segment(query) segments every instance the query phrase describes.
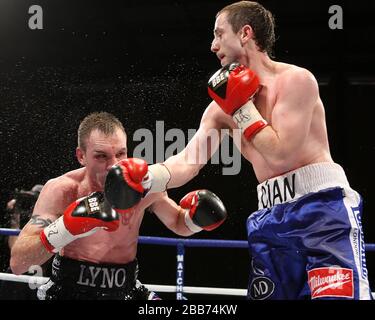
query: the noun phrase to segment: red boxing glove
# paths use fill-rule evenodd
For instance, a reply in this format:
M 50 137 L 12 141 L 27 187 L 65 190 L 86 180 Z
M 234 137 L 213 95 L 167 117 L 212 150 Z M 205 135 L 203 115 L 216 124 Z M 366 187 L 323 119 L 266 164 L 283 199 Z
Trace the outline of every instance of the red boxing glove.
M 213 193 L 208 190 L 197 190 L 189 193 L 182 198 L 180 202 L 181 207 L 187 210 L 185 214 L 185 223 L 188 228 L 193 232 L 198 232 L 203 229 L 209 231 L 213 230 L 222 224 L 225 220 L 227 216 L 227 212 L 225 207 L 221 200 Z
M 268 124 L 262 117 L 251 100 L 259 88 L 259 78 L 252 70 L 238 63 L 232 63 L 223 67 L 214 74 L 210 79 L 208 83 L 208 92 L 210 96 L 222 109 L 226 113 L 232 116 L 237 125 L 242 131 L 246 138 L 249 139 L 253 136 Z
M 105 185 L 105 195 L 107 200 L 116 211 L 121 212 L 126 212 L 140 201 L 145 191 L 146 191 L 144 187 L 145 183 L 148 179 L 148 165 L 144 160 L 135 158 L 128 158 L 117 163 L 111 168 L 106 178 Z
M 114 231 L 118 229 L 119 225 L 119 215 L 105 202 L 103 193 L 99 192 L 94 192 L 88 196 L 78 200 L 69 205 L 62 216 L 41 231 L 40 236 L 41 241 L 48 251 L 55 253 L 59 251 L 68 244 L 76 239 L 89 236 L 90 235 L 101 229 L 108 231 Z

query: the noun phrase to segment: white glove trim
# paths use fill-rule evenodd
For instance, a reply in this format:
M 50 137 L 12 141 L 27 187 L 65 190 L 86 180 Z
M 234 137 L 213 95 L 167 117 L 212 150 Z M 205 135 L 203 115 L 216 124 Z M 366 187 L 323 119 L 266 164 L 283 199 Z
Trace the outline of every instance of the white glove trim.
M 190 210 L 186 209 L 184 217 L 186 227 L 192 231 L 192 232 L 196 233 L 202 231 L 203 229 L 195 224 L 191 218 L 190 219 L 189 211 Z
M 261 115 L 254 104 L 252 100 L 250 100 L 246 103 L 234 113 L 232 117 L 234 121 L 241 130 L 242 133 L 249 127 L 255 123 L 259 121 L 264 121 L 262 122 L 267 123 Z
M 149 177 L 148 181 L 142 182 L 142 184 L 145 189 L 149 189 L 149 193 L 163 192 L 167 190 L 167 185 L 171 178 L 170 172 L 169 171 L 165 165 L 158 163 L 150 166 L 148 171 Z M 151 188 L 149 185 L 151 181 Z
M 64 247 L 75 239 L 76 237 L 69 232 L 66 228 L 63 219 L 63 215 L 56 220 L 44 229 L 43 231 L 49 243 L 56 249 L 52 251 L 56 253 L 58 252 Z

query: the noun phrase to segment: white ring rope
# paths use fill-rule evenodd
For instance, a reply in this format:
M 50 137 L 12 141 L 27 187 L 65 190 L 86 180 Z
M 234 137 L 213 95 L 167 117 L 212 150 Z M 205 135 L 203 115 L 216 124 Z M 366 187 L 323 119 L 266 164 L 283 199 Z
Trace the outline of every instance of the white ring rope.
M 241 296 L 247 296 L 247 289 L 222 288 L 210 287 L 203 287 L 183 286 L 183 293 L 199 294 L 218 295 Z M 47 282 L 50 278 L 44 277 L 24 275 L 17 275 L 6 273 L 0 273 L 0 280 L 12 281 L 33 284 L 34 288 L 36 284 L 41 285 Z M 149 290 L 159 292 L 176 292 L 176 286 L 168 285 L 144 284 Z
M 47 277 L 41 277 L 25 275 L 17 275 L 6 273 L 0 273 L 0 280 L 12 281 L 16 282 L 29 283 L 37 284 L 41 285 L 47 282 L 50 279 Z
M 183 293 L 198 294 L 218 295 L 239 296 L 247 296 L 247 289 L 222 288 L 210 287 L 202 287 L 184 286 Z M 43 277 L 24 275 L 17 275 L 6 273 L 0 273 L 0 280 L 19 282 L 32 284 L 34 289 L 36 284 L 41 285 L 47 282 L 50 279 L 47 277 Z M 144 284 L 149 290 L 157 292 L 163 292 L 170 293 L 176 292 L 176 286 L 168 285 Z M 375 292 L 371 292 L 374 299 L 375 299 Z

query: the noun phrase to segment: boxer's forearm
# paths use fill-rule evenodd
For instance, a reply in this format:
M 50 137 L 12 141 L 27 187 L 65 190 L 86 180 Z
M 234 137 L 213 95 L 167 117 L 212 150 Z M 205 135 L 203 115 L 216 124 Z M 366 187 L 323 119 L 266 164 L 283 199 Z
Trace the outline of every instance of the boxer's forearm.
M 191 163 L 184 157 L 185 151 L 178 154 L 169 158 L 163 163 L 159 163 L 149 166 L 149 175 L 151 178 L 151 188 L 147 191 L 150 193 L 163 192 L 169 189 L 178 187 L 183 185 L 188 182 L 196 176 L 199 172 L 203 165 Z
M 218 149 L 221 141 L 223 137 L 218 130 L 222 125 L 209 118 L 211 110 L 205 112 L 201 122 L 200 127 L 197 132 L 182 151 L 175 155 L 170 157 L 161 165 L 154 165 L 149 167 L 153 177 L 153 185 L 150 192 L 159 192 L 164 191 L 167 189 L 179 187 L 185 184 L 194 178 Z
M 49 253 L 41 242 L 40 239 L 39 234 L 35 234 L 37 235 L 23 236 L 16 241 L 12 248 L 11 254 L 10 265 L 11 269 L 14 274 L 21 274 L 27 272 L 30 266 L 36 265 L 40 265 L 44 264 L 47 260 L 51 258 L 53 254 Z
M 185 184 L 191 180 L 196 176 L 197 176 L 200 170 L 205 164 L 199 164 L 199 161 L 190 161 L 185 151 L 180 153 L 167 159 L 164 163 L 170 173 L 170 179 L 167 185 L 167 189 L 179 187 Z

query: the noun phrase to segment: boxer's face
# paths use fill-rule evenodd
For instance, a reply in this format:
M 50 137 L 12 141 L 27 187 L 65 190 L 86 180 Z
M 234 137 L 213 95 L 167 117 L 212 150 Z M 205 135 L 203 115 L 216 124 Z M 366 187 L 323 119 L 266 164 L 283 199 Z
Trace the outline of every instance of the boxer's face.
M 127 146 L 126 148 L 127 141 L 126 136 L 121 129 L 116 129 L 114 134 L 108 136 L 98 130 L 93 130 L 86 142 L 86 149 L 85 151 L 77 149 L 77 156 L 80 163 L 85 166 L 92 182 L 98 186 L 101 190 L 103 189 L 106 176 L 110 168 L 119 161 L 127 158 Z
M 234 33 L 232 27 L 227 20 L 225 12 L 218 16 L 215 22 L 214 31 L 214 38 L 211 45 L 211 51 L 215 53 L 219 59 L 222 66 L 235 61 L 240 62 L 244 54 L 244 49 L 241 43 L 240 37 L 239 33 Z

